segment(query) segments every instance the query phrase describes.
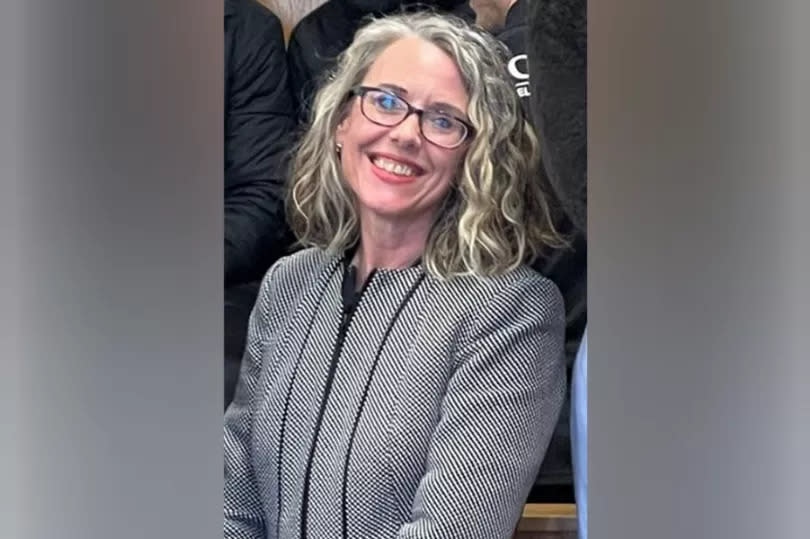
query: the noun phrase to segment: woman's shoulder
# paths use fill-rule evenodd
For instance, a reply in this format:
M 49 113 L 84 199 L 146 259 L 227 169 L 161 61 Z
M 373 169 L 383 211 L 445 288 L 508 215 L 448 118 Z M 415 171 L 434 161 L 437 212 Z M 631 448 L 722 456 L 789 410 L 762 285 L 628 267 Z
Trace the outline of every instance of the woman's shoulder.
M 307 272 L 318 271 L 337 257 L 331 255 L 321 248 L 313 247 L 302 249 L 278 259 L 286 272 Z
M 469 308 L 476 311 L 489 310 L 512 310 L 517 309 L 535 311 L 542 315 L 551 316 L 563 316 L 564 310 L 563 298 L 557 286 L 549 279 L 527 265 L 522 265 L 515 269 L 500 275 L 486 277 L 462 276 L 439 282 L 438 289 L 448 296 L 467 304 Z
M 329 254 L 320 248 L 306 248 L 280 258 L 274 263 L 265 275 L 263 289 L 283 290 L 288 289 L 298 290 L 303 289 L 305 284 L 311 284 L 317 276 L 327 268 L 339 262 L 339 257 Z

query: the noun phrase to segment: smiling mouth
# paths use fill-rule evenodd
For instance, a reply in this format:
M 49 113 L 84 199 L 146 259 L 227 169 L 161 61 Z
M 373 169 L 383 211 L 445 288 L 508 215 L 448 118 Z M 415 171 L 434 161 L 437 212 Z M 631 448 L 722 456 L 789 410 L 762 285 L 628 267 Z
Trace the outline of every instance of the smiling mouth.
M 376 155 L 370 157 L 372 163 L 381 169 L 392 174 L 403 177 L 414 177 L 421 173 L 421 170 L 409 165 Z

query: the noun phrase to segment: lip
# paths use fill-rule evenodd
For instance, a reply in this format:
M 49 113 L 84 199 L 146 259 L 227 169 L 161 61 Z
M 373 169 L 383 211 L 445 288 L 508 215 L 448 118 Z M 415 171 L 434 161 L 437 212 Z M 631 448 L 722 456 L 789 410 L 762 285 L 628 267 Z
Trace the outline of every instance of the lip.
M 412 161 L 395 155 L 378 152 L 368 154 L 369 162 L 373 173 L 382 180 L 388 183 L 403 184 L 412 182 L 425 173 L 425 169 Z M 417 173 L 413 176 L 402 176 L 394 174 L 375 165 L 373 161 L 376 157 L 380 157 L 404 164 L 412 168 Z

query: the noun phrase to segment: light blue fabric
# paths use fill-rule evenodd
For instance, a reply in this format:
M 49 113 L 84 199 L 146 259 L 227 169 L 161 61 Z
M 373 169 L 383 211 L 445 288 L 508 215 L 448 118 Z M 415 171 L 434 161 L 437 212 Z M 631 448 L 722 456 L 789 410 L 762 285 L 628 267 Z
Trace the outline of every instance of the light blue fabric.
M 578 531 L 579 539 L 587 539 L 587 333 L 584 333 L 573 367 L 571 411 L 571 434 L 575 497 L 577 505 Z

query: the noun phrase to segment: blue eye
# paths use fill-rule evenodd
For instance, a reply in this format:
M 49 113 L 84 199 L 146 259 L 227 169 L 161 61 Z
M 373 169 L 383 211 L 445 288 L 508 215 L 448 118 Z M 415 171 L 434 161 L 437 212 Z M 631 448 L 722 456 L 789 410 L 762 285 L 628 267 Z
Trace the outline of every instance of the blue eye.
M 435 128 L 441 130 L 450 130 L 456 128 L 456 123 L 454 119 L 450 117 L 446 116 L 432 116 L 430 119 L 431 125 Z
M 393 96 L 385 94 L 379 94 L 374 98 L 374 102 L 377 107 L 381 109 L 389 111 L 394 110 L 401 108 L 399 100 Z

